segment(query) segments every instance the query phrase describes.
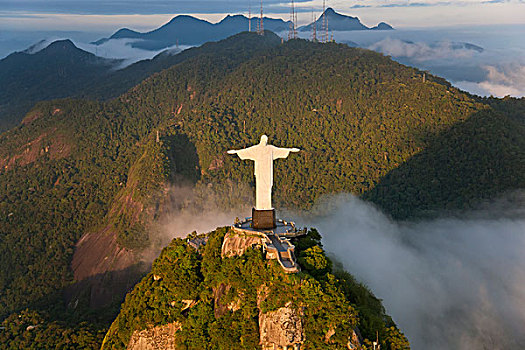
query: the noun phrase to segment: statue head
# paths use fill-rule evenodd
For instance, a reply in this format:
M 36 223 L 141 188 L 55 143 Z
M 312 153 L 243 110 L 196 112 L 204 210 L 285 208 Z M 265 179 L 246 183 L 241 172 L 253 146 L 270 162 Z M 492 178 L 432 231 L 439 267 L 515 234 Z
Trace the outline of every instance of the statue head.
M 267 145 L 268 141 L 268 137 L 266 135 L 262 135 L 260 140 L 260 144 L 263 145 Z

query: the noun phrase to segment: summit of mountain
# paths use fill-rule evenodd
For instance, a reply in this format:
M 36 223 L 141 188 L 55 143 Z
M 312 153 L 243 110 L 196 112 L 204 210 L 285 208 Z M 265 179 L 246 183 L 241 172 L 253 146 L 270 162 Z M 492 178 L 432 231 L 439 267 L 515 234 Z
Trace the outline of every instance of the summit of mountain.
M 392 30 L 393 27 L 383 22 L 372 28 L 370 28 L 361 23 L 360 18 L 346 15 L 337 12 L 332 8 L 327 8 L 323 14 L 314 22 L 299 28 L 299 31 L 305 32 L 306 31 L 311 31 L 314 23 L 318 31 L 323 31 L 325 24 L 325 20 L 328 25 L 327 30 L 331 32 L 336 31 L 372 30 Z
M 219 228 L 211 232 L 198 236 L 193 235 L 185 239 L 174 239 L 154 262 L 151 270 L 128 295 L 116 319 L 105 336 L 101 349 L 130 349 L 173 350 L 181 348 L 194 349 L 259 349 L 308 348 L 359 349 L 364 350 L 378 338 L 381 348 L 410 350 L 408 340 L 386 313 L 380 301 L 368 289 L 339 267 L 333 268 L 333 263 L 326 255 L 322 247 L 320 234 L 313 228 L 304 236 L 293 239 L 294 251 L 303 267 L 300 274 L 287 274 L 275 260 L 269 259 L 256 235 L 248 236 L 231 228 Z M 235 251 L 225 249 L 225 243 L 235 240 Z
M 96 79 L 108 74 L 120 64 L 122 60 L 108 59 L 98 57 L 91 53 L 78 48 L 71 40 L 57 40 L 42 48 L 44 42 L 40 42 L 25 51 L 12 53 L 0 61 L 0 130 L 6 127 L 13 126 L 20 120 L 21 113 L 25 113 L 36 101 L 78 95 L 84 92 L 89 83 Z

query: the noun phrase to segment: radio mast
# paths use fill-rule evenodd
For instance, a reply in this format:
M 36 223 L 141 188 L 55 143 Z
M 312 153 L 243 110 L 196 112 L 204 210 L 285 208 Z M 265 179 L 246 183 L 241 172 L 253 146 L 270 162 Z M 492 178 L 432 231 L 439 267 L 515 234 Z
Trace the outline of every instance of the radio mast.
M 261 0 L 260 3 L 260 18 L 258 26 L 258 30 L 257 33 L 260 35 L 264 35 L 263 15 L 263 1 Z
M 313 42 L 317 42 L 317 25 L 314 11 L 312 8 L 312 40 Z
M 325 43 L 327 43 L 329 41 L 328 24 L 328 19 L 326 15 L 326 0 L 323 0 L 323 40 L 321 40 Z
M 292 0 L 291 3 L 290 22 L 291 20 L 290 27 L 288 36 L 288 40 L 295 39 L 297 38 L 297 32 L 296 28 L 297 19 L 295 9 L 294 1 Z

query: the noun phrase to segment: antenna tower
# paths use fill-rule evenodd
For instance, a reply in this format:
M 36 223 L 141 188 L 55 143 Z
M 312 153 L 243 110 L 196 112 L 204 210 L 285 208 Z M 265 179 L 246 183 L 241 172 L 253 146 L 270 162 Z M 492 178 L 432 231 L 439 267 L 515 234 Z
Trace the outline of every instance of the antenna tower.
M 317 25 L 314 11 L 312 9 L 312 40 L 313 42 L 317 42 Z
M 249 32 L 251 32 L 251 0 L 249 3 L 249 14 L 248 18 Z
M 326 15 L 326 0 L 323 0 L 323 37 L 322 41 L 325 43 L 329 41 L 328 24 L 328 19 Z
M 294 2 L 293 0 L 291 2 L 291 8 L 290 19 L 291 23 L 290 24 L 290 28 L 288 36 L 288 40 L 295 39 L 297 38 L 297 29 L 296 31 L 297 25 L 296 27 L 297 19 L 297 15 L 295 11 L 295 7 Z
M 258 29 L 257 33 L 260 35 L 264 35 L 263 15 L 263 1 L 261 0 L 260 5 L 260 18 L 258 26 Z

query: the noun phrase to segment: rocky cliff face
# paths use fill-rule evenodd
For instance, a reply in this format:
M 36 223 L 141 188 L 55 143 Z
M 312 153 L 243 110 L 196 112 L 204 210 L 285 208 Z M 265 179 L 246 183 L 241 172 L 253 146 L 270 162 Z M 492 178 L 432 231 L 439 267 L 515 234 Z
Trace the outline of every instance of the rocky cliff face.
M 261 345 L 264 350 L 269 350 L 292 347 L 293 348 L 299 349 L 304 342 L 303 319 L 302 311 L 296 308 L 295 309 L 291 303 L 287 303 L 285 307 L 280 308 L 274 311 L 259 314 L 259 323 L 260 341 Z
M 180 323 L 171 323 L 166 325 L 150 328 L 140 331 L 135 331 L 132 336 L 127 349 L 130 350 L 158 350 L 156 349 L 172 350 L 176 349 L 175 333 L 180 329 Z
M 126 298 L 119 315 L 106 335 L 102 349 L 131 349 L 135 350 L 172 349 L 329 349 L 360 349 L 370 342 L 365 338 L 380 335 L 382 348 L 391 349 L 407 349 L 409 344 L 380 306 L 374 316 L 370 302 L 377 301 L 365 288 L 357 284 L 349 274 L 337 277 L 324 267 L 317 269 L 314 262 L 327 259 L 320 247 L 320 236 L 311 233 L 294 241 L 301 259 L 310 262 L 300 274 L 286 274 L 276 260 L 267 260 L 255 237 L 239 235 L 233 232 L 231 228 L 222 228 L 207 234 L 207 244 L 196 248 L 189 242 L 196 242 L 195 236 L 186 240 L 176 239 L 164 250 L 154 263 L 151 271 Z M 360 317 L 354 305 L 358 299 L 366 311 Z M 407 345 L 399 347 L 388 347 L 395 342 Z
M 265 237 L 253 234 L 253 235 L 244 234 L 232 231 L 229 231 L 224 238 L 221 253 L 221 257 L 229 257 L 242 256 L 247 250 L 252 248 L 255 246 L 261 246 L 263 243 Z

